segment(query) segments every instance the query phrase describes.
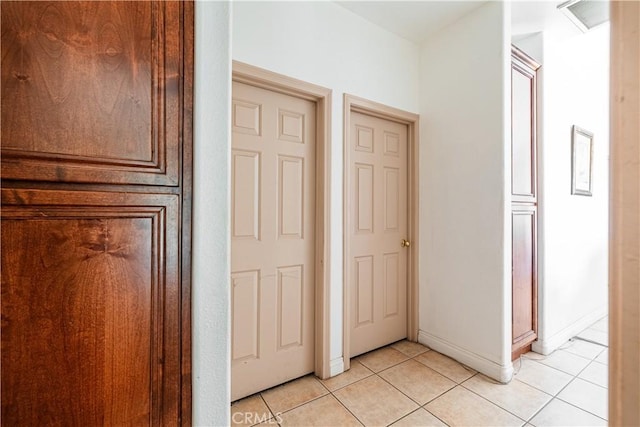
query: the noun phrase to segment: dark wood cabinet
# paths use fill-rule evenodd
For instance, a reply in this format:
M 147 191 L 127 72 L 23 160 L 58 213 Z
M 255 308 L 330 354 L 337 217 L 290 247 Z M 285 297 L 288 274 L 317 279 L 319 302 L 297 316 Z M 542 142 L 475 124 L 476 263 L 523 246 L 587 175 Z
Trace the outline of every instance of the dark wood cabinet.
M 529 347 L 537 337 L 537 209 L 533 206 L 524 205 L 512 208 L 512 285 L 513 301 L 512 336 L 513 340 L 512 344 L 513 350 L 516 354 L 523 349 Z
M 512 236 L 512 359 L 529 350 L 533 341 L 537 338 L 537 168 L 536 107 L 537 71 L 540 65 L 514 46 L 512 52 L 512 76 L 511 153 L 512 166 L 511 175 Z
M 181 127 L 181 81 L 183 62 L 183 6 L 178 2 L 130 2 L 96 1 L 46 2 L 2 1 L 2 178 L 67 182 L 132 183 L 175 186 L 180 184 Z
M 191 124 L 193 57 L 193 4 L 189 2 L 2 2 L 2 111 L 1 310 L 2 320 L 1 351 L 2 423 L 8 425 L 189 425 L 191 420 L 190 307 Z

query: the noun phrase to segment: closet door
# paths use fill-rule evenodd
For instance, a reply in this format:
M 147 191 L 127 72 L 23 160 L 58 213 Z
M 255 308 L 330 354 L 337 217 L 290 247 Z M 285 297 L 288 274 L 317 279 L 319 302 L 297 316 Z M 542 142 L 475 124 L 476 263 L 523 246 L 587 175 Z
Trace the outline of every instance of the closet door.
M 2 170 L 1 251 L 2 284 L 1 293 L 1 414 L 3 425 L 189 425 L 191 420 L 190 287 L 191 129 L 193 58 L 193 2 L 183 1 L 3 1 L 0 9 L 2 34 L 1 131 Z

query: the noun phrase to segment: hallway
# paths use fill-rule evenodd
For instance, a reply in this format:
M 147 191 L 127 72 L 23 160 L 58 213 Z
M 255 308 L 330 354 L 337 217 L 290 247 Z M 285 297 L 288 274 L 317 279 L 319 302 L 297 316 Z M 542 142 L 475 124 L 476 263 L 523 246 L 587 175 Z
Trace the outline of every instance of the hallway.
M 597 322 L 549 356 L 527 353 L 514 363 L 515 377 L 508 385 L 500 384 L 420 344 L 402 341 L 352 359 L 350 370 L 338 376 L 322 381 L 310 375 L 241 400 L 231 405 L 231 412 L 233 425 L 347 426 L 374 426 L 383 425 L 406 426 L 482 426 L 568 426 L 607 426 L 607 378 L 608 350 L 606 346 L 608 317 Z

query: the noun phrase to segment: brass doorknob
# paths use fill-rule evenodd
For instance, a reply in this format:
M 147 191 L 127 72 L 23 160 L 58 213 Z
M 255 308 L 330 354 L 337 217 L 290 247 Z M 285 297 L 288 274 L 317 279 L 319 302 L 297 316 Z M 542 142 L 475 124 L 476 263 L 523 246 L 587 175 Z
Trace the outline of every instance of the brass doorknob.
M 406 240 L 407 239 L 402 239 L 401 246 L 404 247 L 409 247 L 410 245 L 410 241 Z

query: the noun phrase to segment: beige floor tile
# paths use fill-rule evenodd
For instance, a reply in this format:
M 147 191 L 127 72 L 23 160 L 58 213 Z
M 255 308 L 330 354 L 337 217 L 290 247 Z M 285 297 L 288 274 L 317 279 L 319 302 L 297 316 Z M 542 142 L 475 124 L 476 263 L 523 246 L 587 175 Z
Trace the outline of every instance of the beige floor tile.
M 558 350 L 542 359 L 537 359 L 538 362 L 565 372 L 573 376 L 577 375 L 581 371 L 590 363 L 590 360 L 574 354 L 562 350 Z
M 464 366 L 458 362 L 435 351 L 430 351 L 417 356 L 415 359 L 450 379 L 458 383 L 462 382 L 476 374 L 476 371 L 473 370 Z
M 575 378 L 557 397 L 560 399 L 604 419 L 608 419 L 608 391 L 607 389 L 578 378 Z
M 260 395 L 257 394 L 232 403 L 231 408 L 231 422 L 233 426 L 251 426 L 272 418 L 274 414 L 272 414 Z
M 321 381 L 331 392 L 372 375 L 374 373 L 355 359 L 350 361 L 350 369 L 334 377 Z
M 597 362 L 593 362 L 582 371 L 578 377 L 603 387 L 608 388 L 608 366 Z
M 414 357 L 420 354 L 430 350 L 429 348 L 419 343 L 403 340 L 392 344 L 391 347 L 403 353 L 409 357 Z
M 603 345 L 608 347 L 608 333 L 596 329 L 588 328 L 577 335 L 580 337 Z
M 513 363 L 516 371 L 514 378 L 538 389 L 548 394 L 555 395 L 572 380 L 572 376 L 543 364 L 527 359 L 521 359 L 521 361 Z
M 429 403 L 424 408 L 446 423 L 453 426 L 521 426 L 526 422 L 466 389 L 461 386 L 458 386 Z
M 285 412 L 323 395 L 328 394 L 328 390 L 313 375 L 309 375 L 290 382 L 270 389 L 262 393 L 262 396 L 269 407 L 276 416 L 280 413 Z
M 418 408 L 418 405 L 393 387 L 377 376 L 372 376 L 343 388 L 335 392 L 334 395 L 347 409 L 357 417 L 359 421 L 368 426 L 388 425 Z
M 284 426 L 362 426 L 362 424 L 341 404 L 331 394 L 314 400 L 285 413 L 280 416 L 280 424 Z
M 479 374 L 464 382 L 462 386 L 469 389 L 506 410 L 525 420 L 530 418 L 552 399 L 552 396 L 547 394 L 524 383 L 517 380 L 513 380 L 507 384 L 501 384 L 483 375 Z
M 595 426 L 607 426 L 607 421 L 560 400 L 554 399 L 533 418 L 530 422 L 533 426 L 542 427 Z
M 400 363 L 408 359 L 409 357 L 403 353 L 391 347 L 386 347 L 370 352 L 356 358 L 356 360 L 368 368 L 375 372 L 378 372 Z
M 560 347 L 561 350 L 589 359 L 593 359 L 603 352 L 604 349 L 605 348 L 599 345 L 577 339 L 575 339 L 566 343 Z
M 609 351 L 607 347 L 595 360 L 595 361 L 603 364 L 608 365 L 609 355 Z
M 456 383 L 424 365 L 413 360 L 409 360 L 379 373 L 378 375 L 415 401 L 421 405 L 423 405 L 457 385 Z
M 436 417 L 423 408 L 420 408 L 391 425 L 397 427 L 447 427 L 447 425 Z

